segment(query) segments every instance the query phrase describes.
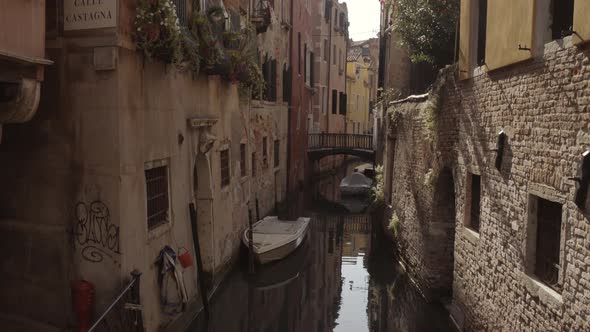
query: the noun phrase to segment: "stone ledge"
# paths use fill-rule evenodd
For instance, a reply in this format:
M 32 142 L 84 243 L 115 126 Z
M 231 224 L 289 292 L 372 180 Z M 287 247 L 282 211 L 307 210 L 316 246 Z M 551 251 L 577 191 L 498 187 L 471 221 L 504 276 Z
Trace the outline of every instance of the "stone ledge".
M 537 297 L 544 304 L 556 310 L 560 309 L 564 305 L 562 295 L 558 293 L 534 277 L 522 272 L 521 277 L 523 284 L 527 290 L 533 297 Z
M 469 241 L 474 244 L 478 244 L 480 240 L 480 234 L 464 226 L 462 232 L 464 237 Z

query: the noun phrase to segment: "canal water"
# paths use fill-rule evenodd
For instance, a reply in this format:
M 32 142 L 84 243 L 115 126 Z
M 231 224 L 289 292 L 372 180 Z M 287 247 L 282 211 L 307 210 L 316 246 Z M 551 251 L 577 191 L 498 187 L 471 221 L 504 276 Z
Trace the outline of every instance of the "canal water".
M 248 275 L 246 264 L 240 264 L 219 287 L 210 305 L 210 319 L 201 314 L 193 323 L 187 331 L 242 332 L 370 332 L 404 331 L 411 332 L 454 331 L 447 313 L 441 305 L 425 302 L 394 258 L 391 242 L 384 234 L 378 219 L 362 209 L 367 206 L 366 202 L 343 200 L 335 189 L 341 178 L 351 171 L 349 167 L 315 182 L 314 195 L 316 199 L 305 214 L 313 218 L 306 239 L 300 248 L 283 261 L 267 266 L 258 266 L 255 275 Z M 353 209 L 356 213 L 345 212 Z

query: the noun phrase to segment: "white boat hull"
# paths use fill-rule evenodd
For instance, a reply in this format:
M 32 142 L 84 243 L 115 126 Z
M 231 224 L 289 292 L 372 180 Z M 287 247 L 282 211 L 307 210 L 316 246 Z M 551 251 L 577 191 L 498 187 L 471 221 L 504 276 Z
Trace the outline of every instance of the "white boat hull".
M 262 222 L 273 223 L 268 219 L 264 219 L 253 225 L 254 229 L 253 237 L 254 239 L 254 246 L 253 250 L 256 261 L 261 264 L 265 264 L 285 258 L 299 247 L 303 241 L 306 235 L 309 222 L 309 218 L 301 218 L 292 223 L 299 222 L 298 228 L 292 233 L 281 233 L 278 230 L 276 234 L 270 233 L 258 233 L 257 230 Z M 249 247 L 249 229 L 244 231 L 242 240 L 246 247 Z M 278 221 L 275 217 L 270 217 L 275 219 L 279 223 L 286 223 L 282 221 Z

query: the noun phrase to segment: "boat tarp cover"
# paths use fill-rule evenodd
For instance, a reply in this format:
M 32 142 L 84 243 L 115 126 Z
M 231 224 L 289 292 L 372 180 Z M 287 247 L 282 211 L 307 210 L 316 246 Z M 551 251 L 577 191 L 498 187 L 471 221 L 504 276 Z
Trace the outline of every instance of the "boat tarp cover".
M 303 221 L 299 220 L 293 221 L 283 221 L 276 219 L 265 219 L 254 226 L 254 233 L 263 234 L 296 234 L 302 226 Z
M 341 181 L 340 186 L 347 186 L 358 187 L 371 186 L 372 182 L 372 180 L 361 173 L 356 172 L 346 177 Z

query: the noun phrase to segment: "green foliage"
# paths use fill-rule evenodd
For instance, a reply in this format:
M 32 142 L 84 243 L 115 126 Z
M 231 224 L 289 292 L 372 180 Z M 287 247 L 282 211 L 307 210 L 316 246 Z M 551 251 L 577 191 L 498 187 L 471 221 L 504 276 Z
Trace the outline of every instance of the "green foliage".
M 179 66 L 182 69 L 186 69 L 190 70 L 193 74 L 198 74 L 200 70 L 200 65 L 202 60 L 200 54 L 198 39 L 189 31 L 183 28 L 182 33 L 182 60 Z
M 423 185 L 428 188 L 433 188 L 437 177 L 435 172 L 431 167 L 426 174 L 425 173 Z
M 380 209 L 384 208 L 385 204 L 384 191 L 384 169 L 382 165 L 378 165 L 375 170 L 375 186 L 372 187 L 372 200 L 371 207 L 373 210 Z
M 142 51 L 147 58 L 152 59 L 156 58 L 166 63 L 179 63 L 182 59 L 182 39 L 180 26 L 175 7 L 171 0 L 139 0 L 135 20 L 135 40 L 137 48 Z
M 400 224 L 399 218 L 395 212 L 393 212 L 389 223 L 388 228 L 392 233 L 395 239 L 396 238 L 397 238 L 399 234 L 399 230 Z
M 201 56 L 201 64 L 207 74 L 219 74 L 225 79 L 233 83 L 239 83 L 241 95 L 252 94 L 255 98 L 260 96 L 265 86 L 264 76 L 259 66 L 255 31 L 249 26 L 239 31 L 226 31 L 219 34 L 214 33 L 215 18 L 223 14 L 222 9 L 216 7 L 208 10 L 206 15 L 199 12 L 192 13 L 191 31 L 198 39 Z
M 426 62 L 439 67 L 452 62 L 454 53 L 454 44 L 456 25 L 459 16 L 460 6 L 460 0 L 397 0 L 393 12 L 393 18 L 394 29 L 399 35 L 401 39 L 401 45 L 408 50 L 411 58 L 413 62 Z

